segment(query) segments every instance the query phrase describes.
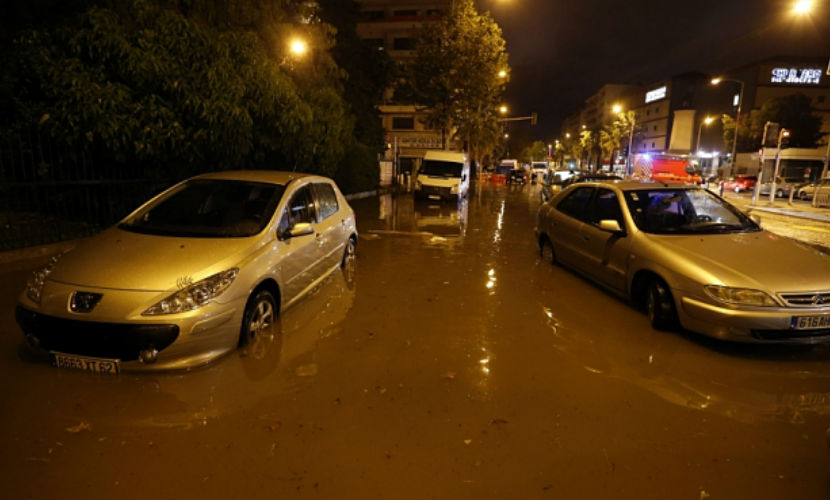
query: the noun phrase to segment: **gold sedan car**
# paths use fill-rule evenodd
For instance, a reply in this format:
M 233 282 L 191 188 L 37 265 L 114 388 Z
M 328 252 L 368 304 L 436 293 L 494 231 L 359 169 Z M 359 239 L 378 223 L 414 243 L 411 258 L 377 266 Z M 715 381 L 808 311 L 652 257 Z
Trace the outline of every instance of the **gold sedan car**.
M 654 328 L 670 329 L 678 324 L 686 329 L 721 339 L 749 342 L 817 343 L 830 341 L 830 254 L 766 231 L 726 201 L 699 187 L 674 183 L 592 182 L 572 185 L 540 208 L 537 215 L 536 236 L 543 258 L 571 267 L 610 290 L 644 306 Z
M 355 214 L 333 181 L 325 177 L 273 171 L 238 171 L 202 175 L 180 182 L 144 204 L 118 224 L 87 240 L 34 273 L 20 298 L 15 316 L 30 346 L 49 352 L 53 365 L 109 373 L 125 369 L 182 369 L 204 364 L 247 343 L 275 321 L 279 311 L 292 305 L 338 268 L 353 265 L 357 238 Z

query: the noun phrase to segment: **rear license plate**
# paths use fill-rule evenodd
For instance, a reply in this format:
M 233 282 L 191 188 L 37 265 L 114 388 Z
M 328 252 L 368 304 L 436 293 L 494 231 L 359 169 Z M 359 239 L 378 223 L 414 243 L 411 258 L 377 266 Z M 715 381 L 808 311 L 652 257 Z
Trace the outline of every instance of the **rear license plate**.
M 118 374 L 120 370 L 120 361 L 117 359 L 93 358 L 72 355 L 55 352 L 50 352 L 51 362 L 53 366 L 61 368 L 68 368 L 104 374 Z
M 830 315 L 815 315 L 813 316 L 793 316 L 791 322 L 791 329 L 796 330 L 806 330 L 821 329 L 830 327 Z

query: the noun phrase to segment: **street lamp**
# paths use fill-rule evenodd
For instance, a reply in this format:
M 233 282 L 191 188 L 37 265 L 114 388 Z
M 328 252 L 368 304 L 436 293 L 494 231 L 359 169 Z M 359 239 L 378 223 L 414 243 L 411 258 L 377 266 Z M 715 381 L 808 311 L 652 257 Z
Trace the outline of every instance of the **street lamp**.
M 740 87 L 738 102 L 735 120 L 735 126 L 730 164 L 730 175 L 735 171 L 736 163 L 736 147 L 738 131 L 738 127 L 743 100 L 744 88 L 744 82 L 741 80 L 718 77 L 711 79 L 712 85 L 718 85 L 723 81 L 728 81 L 738 83 Z
M 797 0 L 793 6 L 792 12 L 797 15 L 803 15 L 808 14 L 812 11 L 813 5 L 813 0 Z
M 702 129 L 703 125 L 710 125 L 715 118 L 710 116 L 707 116 L 701 121 L 698 129 L 697 140 L 695 151 L 696 156 L 699 156 L 699 147 L 701 136 Z
M 508 110 L 508 109 L 506 105 L 502 105 L 501 107 L 500 105 L 499 112 L 502 114 L 506 114 Z
M 297 38 L 290 40 L 289 49 L 292 54 L 299 57 L 304 55 L 308 51 L 308 45 L 304 40 Z

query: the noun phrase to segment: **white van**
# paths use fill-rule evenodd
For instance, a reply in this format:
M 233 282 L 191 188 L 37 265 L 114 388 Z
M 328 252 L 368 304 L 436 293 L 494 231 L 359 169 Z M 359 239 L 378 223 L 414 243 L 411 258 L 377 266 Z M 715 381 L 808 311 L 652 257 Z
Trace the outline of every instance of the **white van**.
M 466 196 L 469 186 L 470 179 L 469 162 L 466 154 L 458 152 L 442 151 L 427 151 L 425 155 L 416 179 L 414 190 L 416 197 L 438 200 L 445 199 L 460 199 Z

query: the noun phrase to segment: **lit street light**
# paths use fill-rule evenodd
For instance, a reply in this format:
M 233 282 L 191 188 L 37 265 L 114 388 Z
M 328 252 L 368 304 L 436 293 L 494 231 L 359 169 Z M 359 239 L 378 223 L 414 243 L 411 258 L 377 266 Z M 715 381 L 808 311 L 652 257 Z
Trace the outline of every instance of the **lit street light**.
M 700 148 L 699 148 L 703 124 L 707 126 L 713 122 L 715 118 L 710 116 L 706 116 L 700 123 L 698 130 L 696 147 L 695 150 L 695 154 L 699 156 Z
M 296 38 L 291 40 L 289 44 L 289 49 L 291 53 L 296 56 L 302 56 L 306 53 L 308 49 L 308 45 L 305 41 L 301 39 Z
M 744 89 L 744 82 L 741 80 L 718 77 L 711 79 L 712 85 L 718 85 L 723 81 L 728 81 L 740 84 L 740 88 L 735 119 L 735 128 L 733 138 L 732 152 L 730 159 L 730 175 L 735 171 L 736 163 L 736 147 L 738 131 L 738 127 L 743 99 Z
M 506 114 L 508 110 L 508 109 L 506 105 L 502 105 L 501 107 L 500 105 L 499 112 L 502 114 Z
M 812 11 L 813 5 L 813 0 L 797 0 L 794 4 L 792 12 L 797 15 L 803 15 L 808 14 Z

